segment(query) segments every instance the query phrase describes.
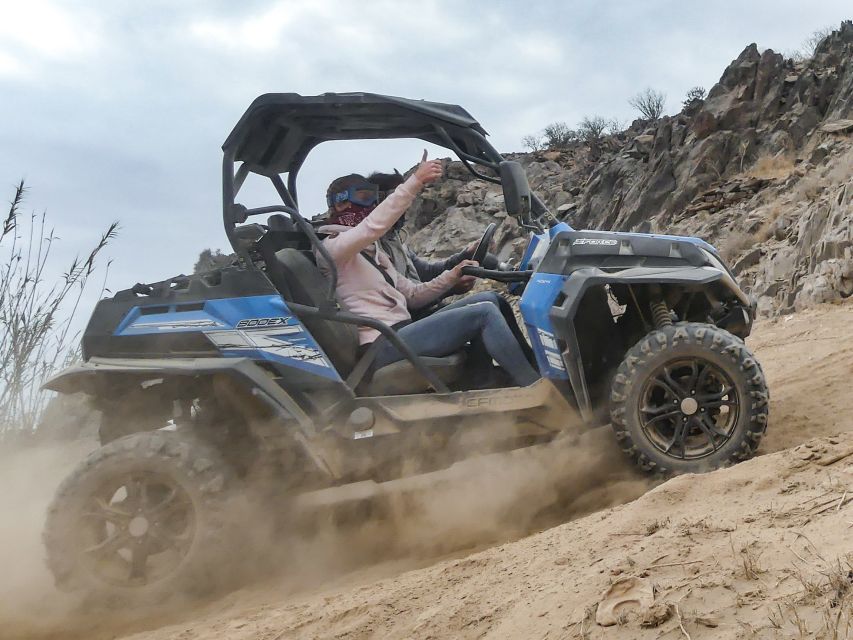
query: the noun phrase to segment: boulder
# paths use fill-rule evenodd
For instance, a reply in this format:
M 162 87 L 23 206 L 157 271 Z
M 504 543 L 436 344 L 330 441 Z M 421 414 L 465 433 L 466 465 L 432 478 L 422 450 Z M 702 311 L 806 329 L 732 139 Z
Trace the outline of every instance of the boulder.
M 795 297 L 794 306 L 797 311 L 817 304 L 835 301 L 848 297 L 853 293 L 853 260 L 844 260 L 832 259 L 821 263 L 818 269 L 804 278 L 802 287 Z
M 644 155 L 648 155 L 651 151 L 652 145 L 655 139 L 654 134 L 643 134 L 633 138 L 633 146 Z
M 832 151 L 833 145 L 831 142 L 824 142 L 816 147 L 811 153 L 809 157 L 809 162 L 815 165 L 821 164 Z
M 717 127 L 717 120 L 713 113 L 706 111 L 700 111 L 693 120 L 693 132 L 697 138 L 701 139 L 706 137 L 715 131 Z
M 736 274 L 738 274 L 747 269 L 758 264 L 761 256 L 761 249 L 756 247 L 749 250 L 734 263 L 731 270 Z
M 562 219 L 571 212 L 577 208 L 577 203 L 573 202 L 568 202 L 557 207 L 556 210 L 557 217 Z

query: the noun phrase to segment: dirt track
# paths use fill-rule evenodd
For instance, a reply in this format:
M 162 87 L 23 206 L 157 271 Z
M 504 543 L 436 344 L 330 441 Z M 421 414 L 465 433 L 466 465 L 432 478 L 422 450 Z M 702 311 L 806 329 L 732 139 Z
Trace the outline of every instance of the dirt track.
M 419 523 L 419 530 L 448 537 L 444 546 L 411 545 L 413 552 L 384 563 L 351 563 L 342 571 L 314 575 L 308 579 L 276 578 L 196 609 L 116 627 L 89 618 L 46 637 L 66 638 L 78 628 L 77 637 L 131 637 L 135 640 L 275 640 L 287 638 L 481 638 L 733 638 L 818 637 L 853 637 L 850 621 L 853 592 L 846 556 L 853 548 L 848 538 L 853 514 L 853 454 L 853 414 L 853 395 L 848 390 L 853 371 L 853 304 L 821 308 L 760 325 L 749 343 L 759 356 L 769 380 L 772 397 L 771 423 L 759 457 L 734 468 L 700 476 L 681 476 L 647 492 L 640 498 L 507 543 L 520 535 L 517 527 L 502 534 L 487 526 L 478 551 L 466 537 L 467 551 L 448 552 L 460 532 L 437 520 Z M 626 470 L 613 468 L 609 450 L 596 458 L 586 450 L 582 477 L 596 480 L 561 505 L 565 517 L 633 499 L 649 486 Z M 638 576 L 656 587 L 655 605 L 642 627 L 636 614 L 621 614 L 618 626 L 596 626 L 593 610 L 607 586 L 625 576 Z M 360 540 L 337 540 L 338 545 L 358 547 L 374 533 L 380 538 L 388 532 L 366 531 Z M 598 435 L 585 444 L 607 448 Z M 333 562 L 319 555 L 315 559 L 328 568 Z M 568 486 L 582 478 L 568 475 Z M 428 512 L 429 518 L 441 518 L 441 512 Z M 138 635 L 122 636 L 135 627 Z

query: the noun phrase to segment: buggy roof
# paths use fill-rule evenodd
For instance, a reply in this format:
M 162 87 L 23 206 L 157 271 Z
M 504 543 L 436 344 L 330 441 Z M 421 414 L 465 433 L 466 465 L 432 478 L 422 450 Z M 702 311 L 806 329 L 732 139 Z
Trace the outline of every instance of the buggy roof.
M 233 153 L 233 161 L 246 163 L 250 171 L 268 176 L 297 171 L 310 151 L 319 143 L 331 140 L 402 138 L 417 138 L 476 157 L 492 160 L 493 151 L 484 138 L 486 132 L 466 110 L 456 105 L 359 92 L 355 93 L 328 93 L 317 96 L 303 96 L 293 93 L 273 93 L 261 95 L 254 100 L 229 135 L 222 147 L 226 154 Z

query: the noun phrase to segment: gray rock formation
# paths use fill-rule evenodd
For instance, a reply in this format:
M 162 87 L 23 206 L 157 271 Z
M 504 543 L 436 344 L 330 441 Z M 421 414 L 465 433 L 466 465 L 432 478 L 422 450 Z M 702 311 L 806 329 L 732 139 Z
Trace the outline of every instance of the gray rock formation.
M 849 296 L 853 291 L 853 73 L 853 22 L 846 21 L 819 45 L 812 59 L 796 63 L 770 50 L 760 53 L 752 43 L 727 67 L 704 101 L 694 99 L 681 113 L 650 123 L 639 120 L 618 135 L 606 136 L 593 153 L 578 141 L 565 150 L 511 155 L 526 166 L 531 185 L 553 211 L 577 228 L 674 233 L 700 236 L 715 244 L 734 265 L 744 285 L 758 297 L 761 313 L 775 314 Z M 502 257 L 517 255 L 523 243 L 518 226 L 505 215 L 499 187 L 471 178 L 459 162 L 448 162 L 446 179 L 427 189 L 408 214 L 406 226 L 412 247 L 425 254 L 444 257 L 478 236 L 489 221 L 503 220 L 498 238 Z

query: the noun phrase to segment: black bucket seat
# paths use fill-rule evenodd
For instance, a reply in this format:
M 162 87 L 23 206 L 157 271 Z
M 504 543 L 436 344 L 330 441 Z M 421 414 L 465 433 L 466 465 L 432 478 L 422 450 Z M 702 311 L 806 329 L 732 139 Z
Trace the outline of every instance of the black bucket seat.
M 316 264 L 312 252 L 285 247 L 264 258 L 268 275 L 285 300 L 312 307 L 320 307 L 325 304 L 329 283 Z M 339 374 L 345 379 L 357 364 L 359 351 L 358 331 L 356 326 L 314 317 L 302 317 L 296 314 L 332 362 Z M 408 360 L 400 360 L 374 371 L 371 379 L 364 389 L 367 395 L 394 395 L 423 392 L 429 389 L 429 383 L 417 371 Z M 422 357 L 422 361 L 445 383 L 451 383 L 461 375 L 465 359 L 463 352 L 440 358 Z

